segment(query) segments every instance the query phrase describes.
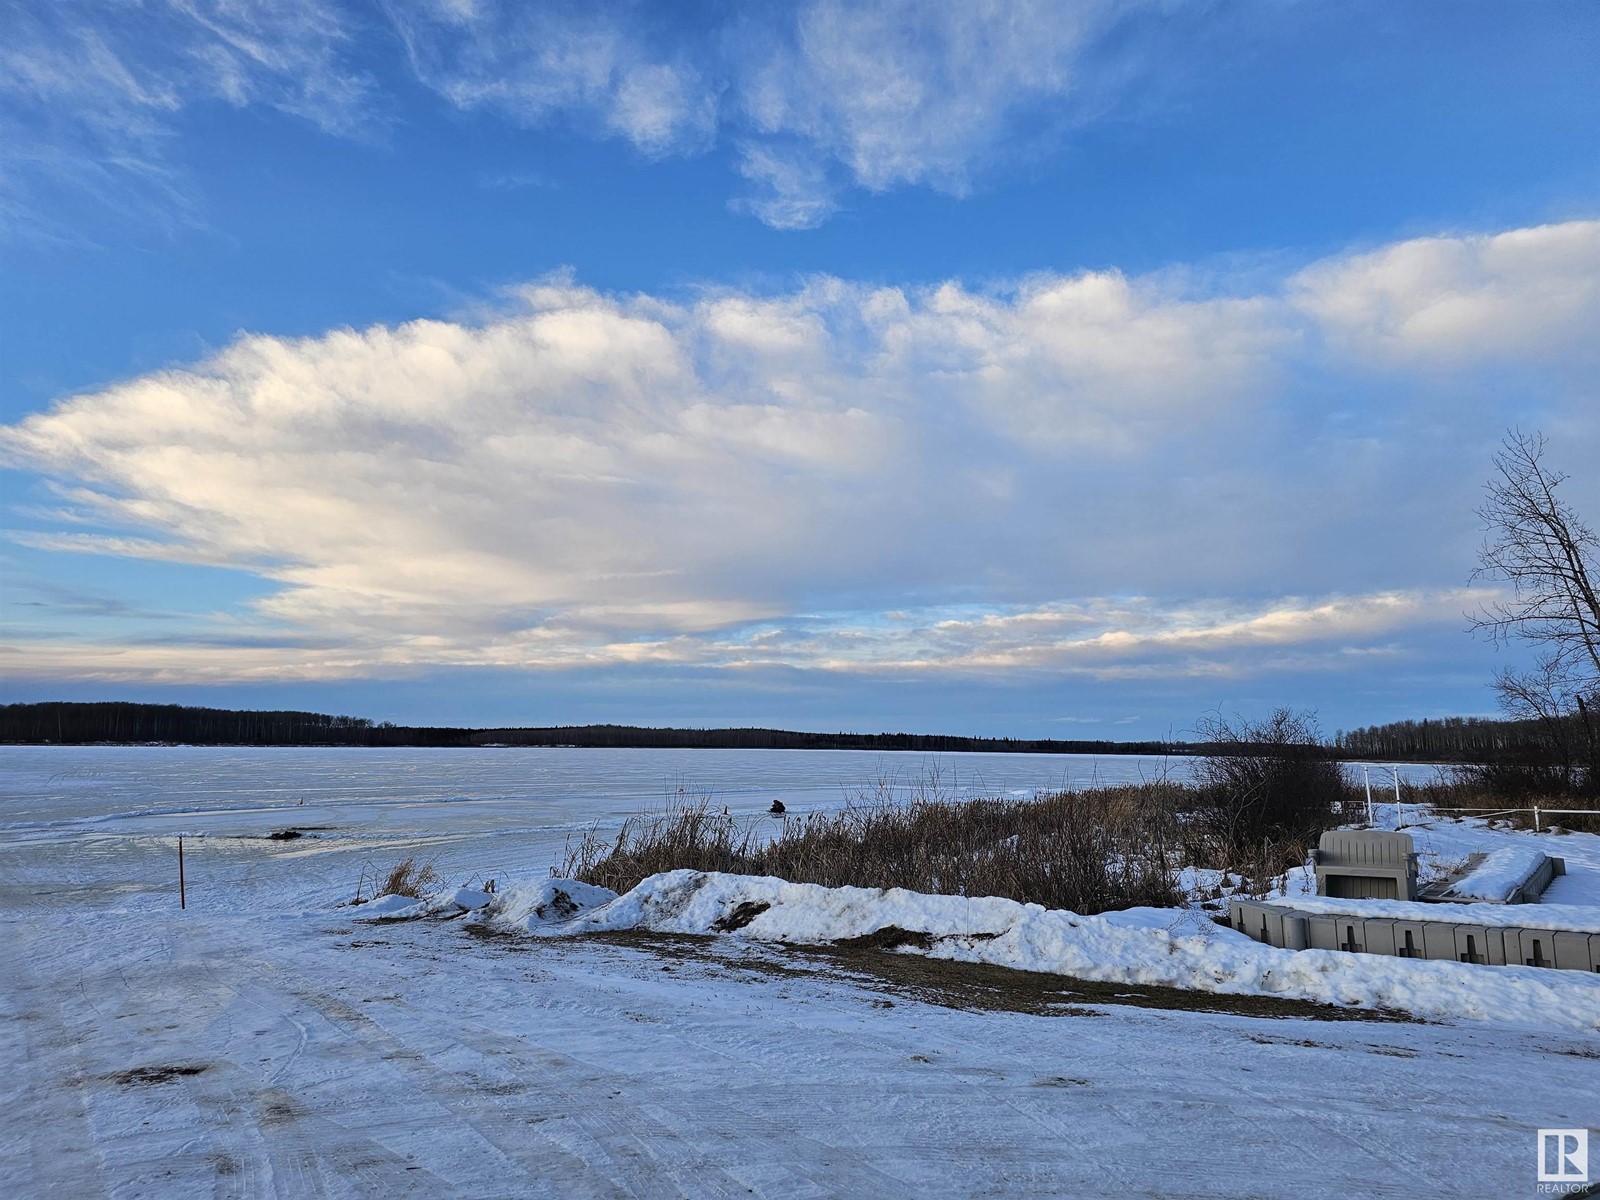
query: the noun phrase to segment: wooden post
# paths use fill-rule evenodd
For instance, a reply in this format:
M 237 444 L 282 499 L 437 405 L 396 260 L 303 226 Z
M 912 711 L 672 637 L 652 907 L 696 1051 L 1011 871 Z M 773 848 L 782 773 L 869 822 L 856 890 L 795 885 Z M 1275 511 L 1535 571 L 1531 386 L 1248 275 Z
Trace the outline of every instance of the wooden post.
M 186 909 L 186 896 L 183 847 L 183 837 L 180 833 L 178 840 L 178 859 L 180 886 L 180 909 Z

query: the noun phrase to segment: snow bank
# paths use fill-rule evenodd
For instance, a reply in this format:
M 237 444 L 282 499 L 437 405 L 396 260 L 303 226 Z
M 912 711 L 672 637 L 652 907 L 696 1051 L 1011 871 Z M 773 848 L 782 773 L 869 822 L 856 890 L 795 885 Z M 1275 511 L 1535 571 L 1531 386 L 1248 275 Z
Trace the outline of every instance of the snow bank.
M 567 923 L 619 898 L 615 891 L 567 879 L 546 879 L 533 884 L 511 887 L 493 898 L 477 915 L 477 919 L 488 925 L 505 930 L 537 932 L 543 927 Z
M 355 918 L 360 920 L 399 919 L 424 915 L 424 902 L 414 897 L 392 894 L 384 894 L 362 904 Z
M 1539 849 L 1522 846 L 1510 846 L 1490 852 L 1469 873 L 1449 884 L 1449 894 L 1460 899 L 1505 902 L 1545 863 L 1547 856 Z
M 356 920 L 404 920 L 432 916 L 453 916 L 483 908 L 495 898 L 490 894 L 468 887 L 437 892 L 420 899 L 404 895 L 385 894 L 363 904 L 355 916 Z
M 929 955 L 1117 983 L 1164 985 L 1221 993 L 1271 995 L 1354 1007 L 1402 1009 L 1427 1018 L 1460 1018 L 1585 1031 L 1600 1029 L 1600 976 L 1529 968 L 1497 968 L 1320 951 L 1286 951 L 1262 945 L 1239 933 L 1195 919 L 1184 910 L 1141 909 L 1091 918 L 1003 899 L 926 895 L 899 889 L 830 888 L 775 879 L 680 870 L 651 877 L 627 894 L 587 907 L 599 889 L 576 895 L 568 881 L 548 881 L 515 900 L 509 892 L 483 918 L 555 936 L 625 928 L 701 934 L 732 930 L 762 940 L 823 943 L 871 934 L 890 926 L 929 935 Z M 576 915 L 551 921 L 557 891 L 567 895 Z
M 1535 903 L 1521 905 L 1437 903 L 1307 896 L 1298 896 L 1287 899 L 1270 901 L 1303 913 L 1414 921 L 1450 922 L 1483 927 L 1517 927 L 1593 933 L 1600 932 L 1600 907 Z

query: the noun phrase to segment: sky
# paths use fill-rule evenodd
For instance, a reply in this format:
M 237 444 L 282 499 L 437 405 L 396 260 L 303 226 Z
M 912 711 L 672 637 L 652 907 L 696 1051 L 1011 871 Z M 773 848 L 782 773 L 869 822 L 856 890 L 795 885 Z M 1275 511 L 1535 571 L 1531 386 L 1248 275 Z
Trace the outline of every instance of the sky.
M 1087 738 L 1183 737 L 1204 714 L 1313 709 L 1325 733 L 1391 720 L 1493 712 L 1492 672 L 1523 658 L 1468 634 L 1467 617 L 1502 585 L 1473 577 L 1491 456 L 1509 428 L 1543 432 L 1567 502 L 1600 525 L 1600 4 L 1310 0 L 520 4 L 479 0 L 0 0 L 0 700 L 115 699 L 344 712 L 400 722 L 491 725 L 608 722 Z

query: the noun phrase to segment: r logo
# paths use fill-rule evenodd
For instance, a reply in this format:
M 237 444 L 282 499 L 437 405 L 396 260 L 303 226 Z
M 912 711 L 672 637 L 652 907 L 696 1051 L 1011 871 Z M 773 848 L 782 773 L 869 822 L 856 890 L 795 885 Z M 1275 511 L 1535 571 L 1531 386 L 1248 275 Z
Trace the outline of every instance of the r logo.
M 1538 1168 L 1538 1181 L 1542 1183 L 1587 1183 L 1589 1178 L 1588 1167 L 1588 1129 L 1539 1129 L 1538 1134 L 1539 1157 Z

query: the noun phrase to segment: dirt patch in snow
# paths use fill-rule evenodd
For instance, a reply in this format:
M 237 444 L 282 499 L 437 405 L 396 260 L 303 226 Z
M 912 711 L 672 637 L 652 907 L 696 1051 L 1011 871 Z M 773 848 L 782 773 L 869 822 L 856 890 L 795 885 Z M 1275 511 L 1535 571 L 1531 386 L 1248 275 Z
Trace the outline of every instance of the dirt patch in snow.
M 962 1010 L 1015 1012 L 1052 1016 L 1098 1016 L 1098 1006 L 1116 1005 L 1273 1018 L 1293 1018 L 1334 1021 L 1409 1022 L 1415 1019 L 1397 1011 L 1347 1008 L 1279 997 L 1214 993 L 1160 986 L 1100 982 L 890 951 L 896 947 L 919 946 L 928 935 L 891 927 L 827 946 L 737 943 L 731 954 L 729 941 L 710 935 L 664 934 L 635 930 L 584 934 L 583 940 L 651 952 L 659 957 L 771 976 L 819 975 L 854 983 L 891 996 Z
M 112 1073 L 104 1077 L 109 1081 L 124 1086 L 153 1086 L 200 1074 L 207 1070 L 209 1064 L 170 1064 L 143 1066 Z
M 771 907 L 770 903 L 746 901 L 739 904 L 729 913 L 714 923 L 714 928 L 722 932 L 731 932 L 745 927 Z
M 844 950 L 894 950 L 907 947 L 923 950 L 931 949 L 935 941 L 933 936 L 925 932 L 908 930 L 892 925 L 888 925 L 870 933 L 854 937 L 836 940 L 833 945 Z

